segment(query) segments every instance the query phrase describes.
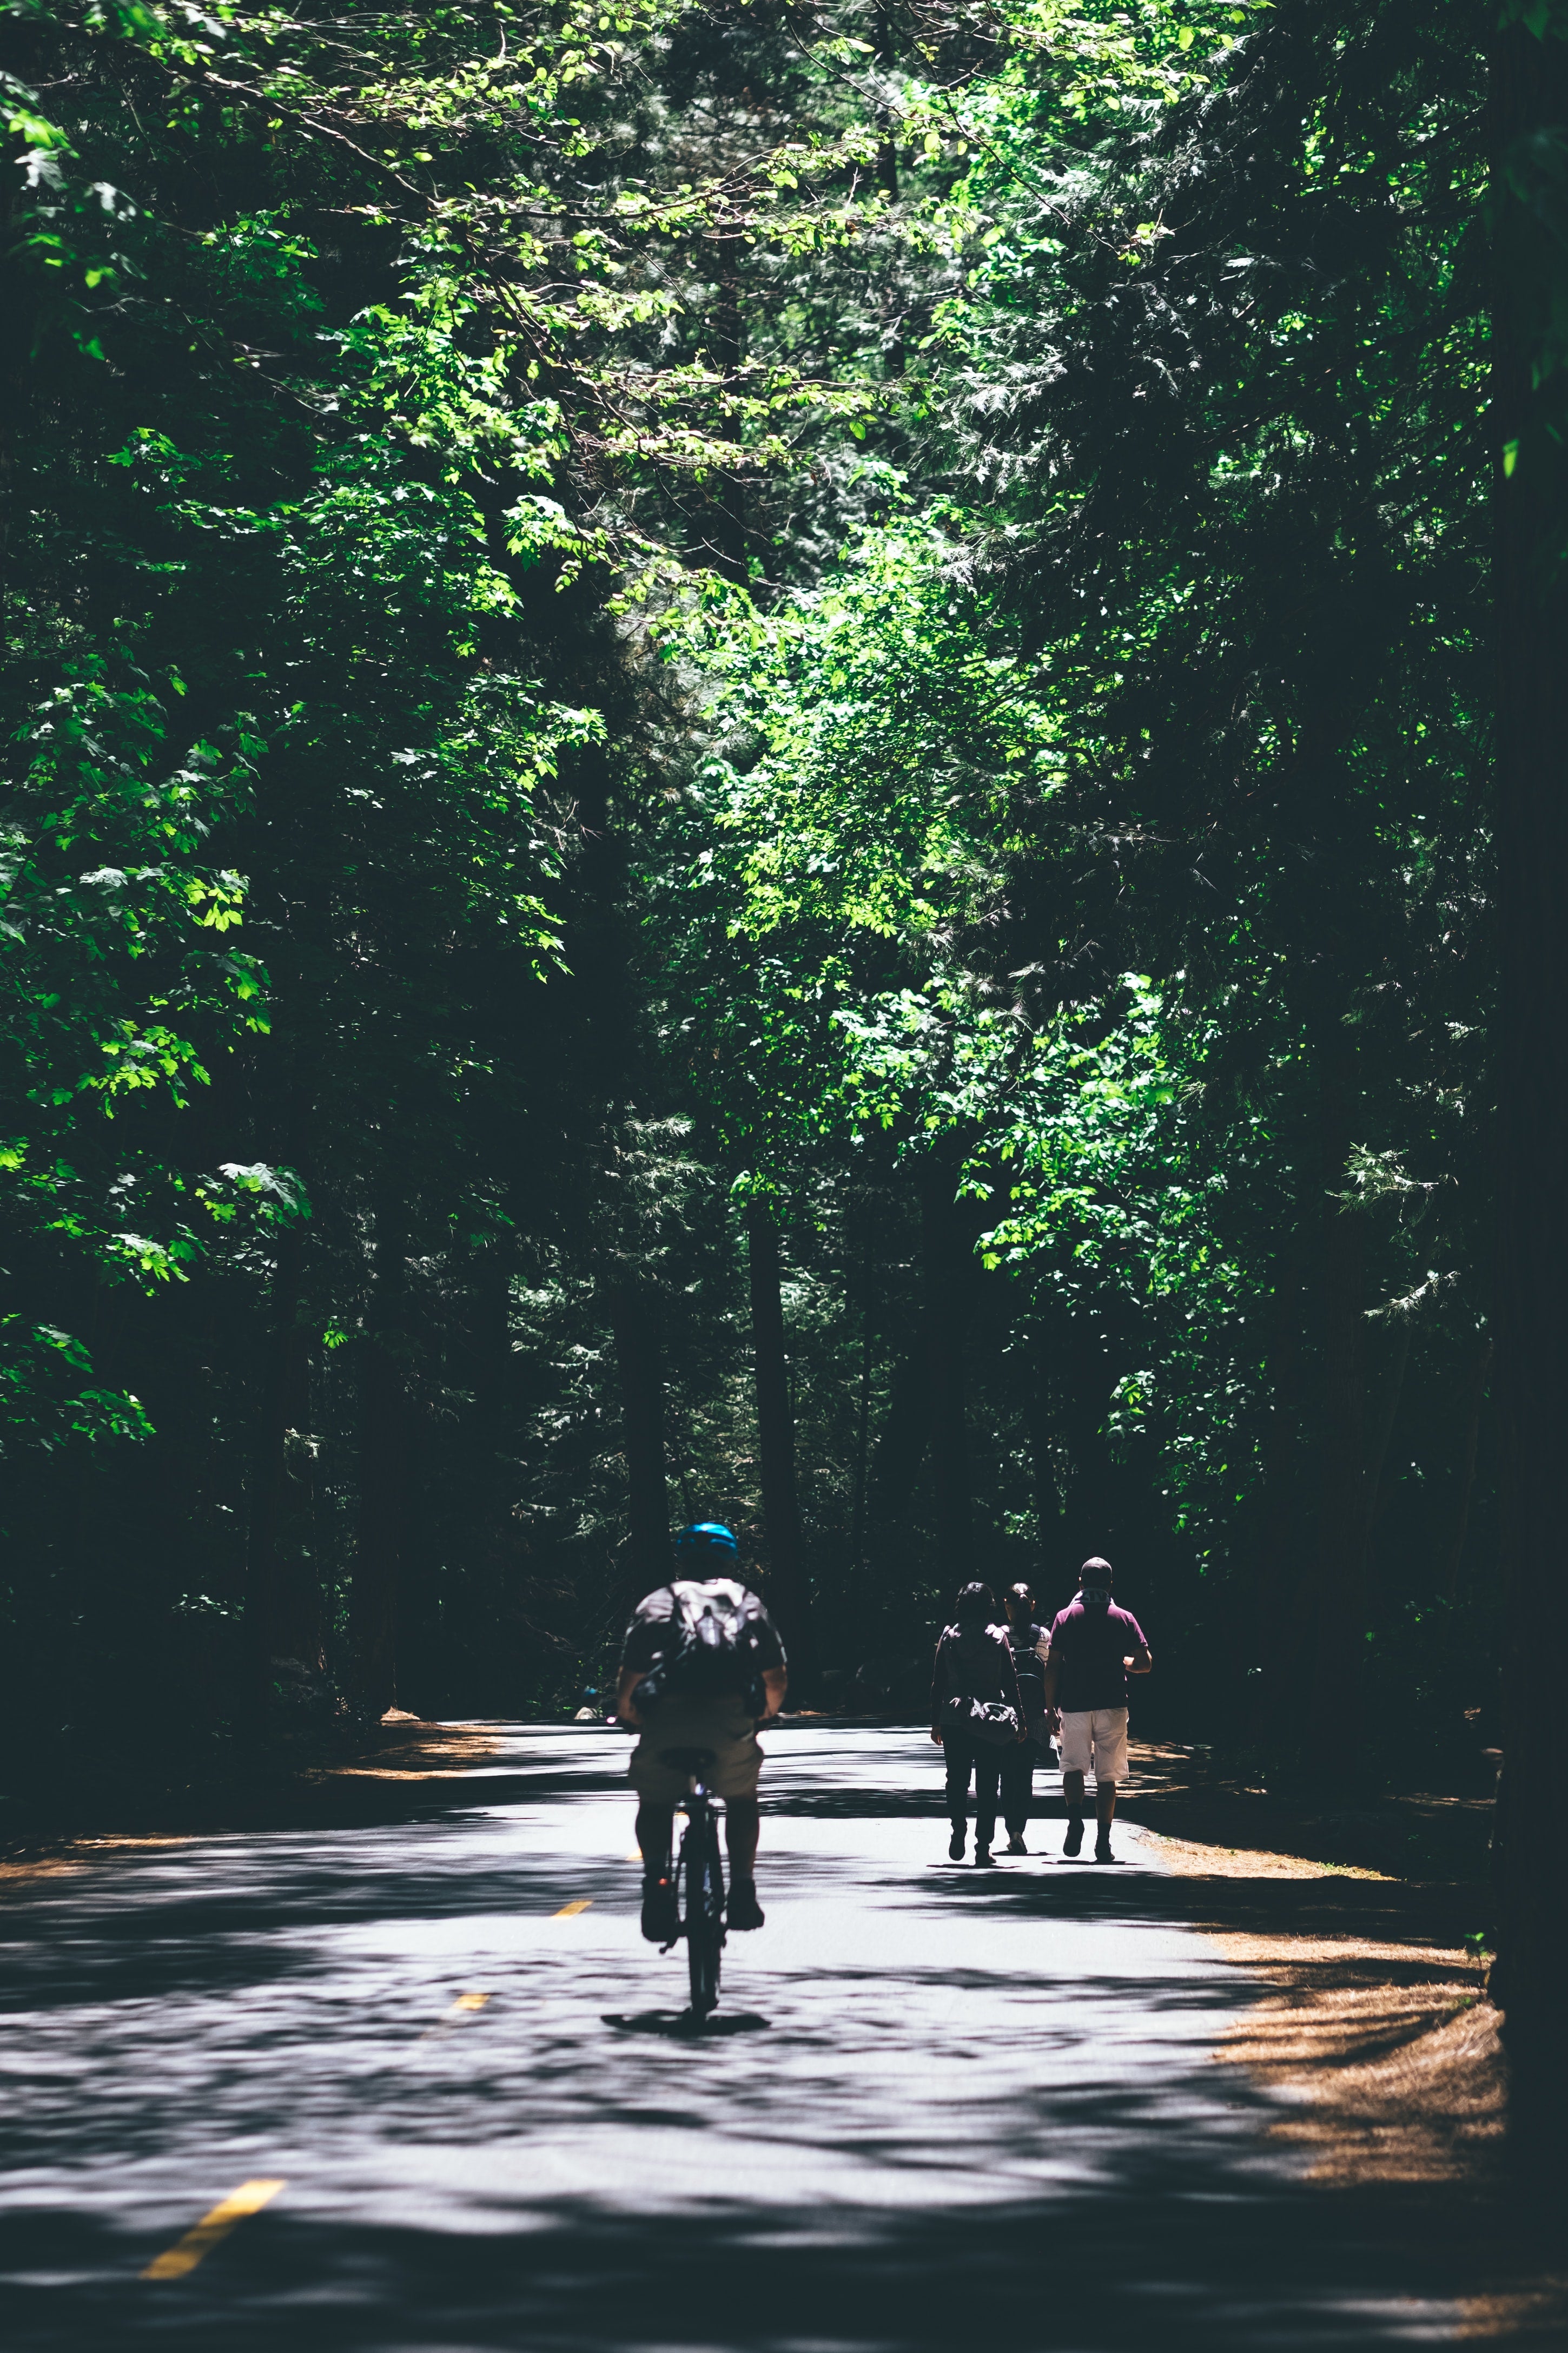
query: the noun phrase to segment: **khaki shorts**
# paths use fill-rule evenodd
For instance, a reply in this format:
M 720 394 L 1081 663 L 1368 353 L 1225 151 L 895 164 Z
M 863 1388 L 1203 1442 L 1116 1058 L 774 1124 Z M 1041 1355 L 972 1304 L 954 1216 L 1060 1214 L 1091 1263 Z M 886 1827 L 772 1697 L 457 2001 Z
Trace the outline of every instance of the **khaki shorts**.
M 1061 1714 L 1059 1741 L 1062 1771 L 1089 1773 L 1091 1758 L 1097 1788 L 1101 1782 L 1121 1782 L 1128 1777 L 1128 1708 L 1122 1707 Z
M 754 1721 L 742 1707 L 738 1697 L 684 1699 L 672 1695 L 657 1710 L 657 1718 L 645 1727 L 629 1761 L 628 1777 L 640 1796 L 657 1805 L 672 1806 L 688 1793 L 689 1772 L 665 1764 L 660 1752 L 671 1748 L 704 1748 L 713 1752 L 715 1763 L 704 1775 L 705 1786 L 719 1797 L 740 1799 L 756 1794 L 763 1753 L 756 1740 Z

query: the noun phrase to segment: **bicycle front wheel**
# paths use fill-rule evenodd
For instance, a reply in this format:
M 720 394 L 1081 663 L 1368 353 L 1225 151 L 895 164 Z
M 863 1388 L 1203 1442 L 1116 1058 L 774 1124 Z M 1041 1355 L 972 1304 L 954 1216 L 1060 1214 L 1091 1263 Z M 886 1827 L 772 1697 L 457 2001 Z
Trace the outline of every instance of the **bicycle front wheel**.
M 687 1936 L 691 2012 L 700 2021 L 711 2014 L 719 2000 L 721 1956 L 724 1932 L 723 1918 L 724 1891 L 717 1823 L 710 1817 L 699 1833 L 688 1834 L 689 1858 L 687 1878 Z

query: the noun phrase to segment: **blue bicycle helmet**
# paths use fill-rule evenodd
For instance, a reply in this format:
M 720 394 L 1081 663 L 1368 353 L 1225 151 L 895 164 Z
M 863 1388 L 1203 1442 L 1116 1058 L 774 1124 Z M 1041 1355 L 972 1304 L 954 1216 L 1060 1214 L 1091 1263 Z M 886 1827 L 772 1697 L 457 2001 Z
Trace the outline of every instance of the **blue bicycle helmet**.
M 710 1560 L 716 1564 L 733 1564 L 738 1558 L 737 1540 L 731 1530 L 720 1523 L 703 1523 L 686 1525 L 677 1534 L 674 1548 L 677 1560 L 682 1567 L 689 1567 Z

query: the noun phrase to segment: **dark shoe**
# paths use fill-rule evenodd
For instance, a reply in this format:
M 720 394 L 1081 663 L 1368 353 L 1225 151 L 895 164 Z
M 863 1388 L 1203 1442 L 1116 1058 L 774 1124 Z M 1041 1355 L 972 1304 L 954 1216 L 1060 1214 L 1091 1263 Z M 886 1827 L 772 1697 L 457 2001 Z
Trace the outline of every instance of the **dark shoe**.
M 758 1903 L 754 1884 L 744 1882 L 733 1882 L 731 1888 L 726 1913 L 727 1926 L 732 1930 L 744 1931 L 759 1929 L 764 1925 L 764 1915 Z
M 1009 1834 L 1006 1852 L 1010 1854 L 1025 1854 L 1027 1851 L 1023 1836 L 1016 1834 Z
M 1063 1854 L 1068 1857 L 1076 1857 L 1079 1852 L 1083 1843 L 1085 1826 L 1081 1817 L 1074 1817 L 1069 1820 L 1063 1848 Z
M 954 1862 L 963 1860 L 965 1852 L 966 1829 L 963 1824 L 953 1824 L 948 1851 L 950 1859 Z
M 1108 1836 L 1100 1836 L 1097 1841 L 1094 1856 L 1094 1860 L 1100 1863 L 1116 1863 L 1120 1859 L 1113 1852 Z
M 973 1860 L 975 1866 L 988 1867 L 993 1865 L 994 1859 L 989 1847 L 977 1844 Z
M 645 1939 L 662 1946 L 672 1944 L 679 1935 L 679 1918 L 674 1882 L 671 1877 L 647 1877 L 644 1879 L 640 1932 Z

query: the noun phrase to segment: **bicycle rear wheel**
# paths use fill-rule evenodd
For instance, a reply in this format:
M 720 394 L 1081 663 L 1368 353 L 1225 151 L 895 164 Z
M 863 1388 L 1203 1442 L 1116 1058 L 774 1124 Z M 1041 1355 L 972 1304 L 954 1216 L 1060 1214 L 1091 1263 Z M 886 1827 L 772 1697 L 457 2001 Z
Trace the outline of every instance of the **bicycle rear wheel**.
M 686 1839 L 687 1936 L 691 2012 L 697 2020 L 706 2019 L 718 2005 L 723 1926 L 724 1891 L 717 1821 L 710 1814 L 703 1823 L 689 1830 Z

